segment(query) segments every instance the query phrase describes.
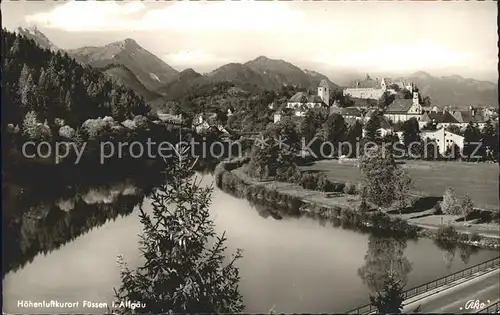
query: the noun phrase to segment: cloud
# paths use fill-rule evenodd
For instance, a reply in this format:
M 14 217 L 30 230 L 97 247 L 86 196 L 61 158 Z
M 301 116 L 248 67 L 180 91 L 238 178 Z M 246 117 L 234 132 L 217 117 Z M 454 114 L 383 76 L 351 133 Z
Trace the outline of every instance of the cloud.
M 369 68 L 370 70 L 385 71 L 389 70 L 394 71 L 409 71 L 413 69 L 432 68 L 472 66 L 475 58 L 473 54 L 461 51 L 460 52 L 427 40 L 423 40 L 415 43 L 403 44 L 397 44 L 377 45 L 361 51 L 352 51 L 347 53 L 331 54 L 319 54 L 314 59 L 315 61 L 333 66 L 346 66 L 360 69 L 365 68 Z
M 163 4 L 151 3 L 148 10 L 143 2 L 128 2 L 122 3 L 111 1 L 71 1 L 58 6 L 47 12 L 38 13 L 26 17 L 26 22 L 35 23 L 45 27 L 77 32 L 82 31 L 146 31 L 166 29 L 187 30 L 227 30 L 231 29 L 244 30 L 253 30 L 303 29 L 306 21 L 306 15 L 300 12 L 292 10 L 287 3 L 279 2 L 231 1 L 205 2 L 195 2 L 185 1 L 167 4 L 159 8 L 157 7 Z
M 112 1 L 70 1 L 55 7 L 50 11 L 46 12 L 42 12 L 26 16 L 25 19 L 28 23 L 32 23 L 50 28 L 61 29 L 69 31 L 111 31 L 122 30 L 126 22 L 131 21 L 131 15 L 144 10 L 146 6 L 141 2 L 120 3 Z
M 190 65 L 197 66 L 201 66 L 218 64 L 228 62 L 225 59 L 218 57 L 213 54 L 200 50 L 183 50 L 181 51 L 163 56 L 163 60 L 169 64 L 173 65 L 182 66 Z

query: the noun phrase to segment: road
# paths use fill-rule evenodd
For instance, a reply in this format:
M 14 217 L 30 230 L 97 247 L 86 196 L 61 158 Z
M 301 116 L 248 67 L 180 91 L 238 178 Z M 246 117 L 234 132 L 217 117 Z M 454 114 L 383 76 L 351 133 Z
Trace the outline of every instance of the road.
M 482 226 L 477 224 L 473 224 L 470 226 L 463 226 L 463 224 L 452 224 L 453 227 L 459 232 L 473 233 L 474 232 L 478 233 L 478 235 L 489 238 L 493 238 L 500 239 L 500 230 L 496 225 L 495 227 L 489 226 Z M 430 229 L 437 229 L 443 226 L 443 225 L 424 223 L 420 223 L 418 219 L 409 219 L 408 222 L 423 228 Z
M 500 295 L 500 268 L 488 273 L 435 294 L 413 302 L 404 307 L 403 312 L 414 312 L 420 305 L 419 312 L 426 313 L 477 313 L 478 309 L 474 309 L 466 308 L 466 303 L 471 300 L 483 303 L 487 306 L 497 302 Z M 415 299 L 411 299 L 410 302 Z

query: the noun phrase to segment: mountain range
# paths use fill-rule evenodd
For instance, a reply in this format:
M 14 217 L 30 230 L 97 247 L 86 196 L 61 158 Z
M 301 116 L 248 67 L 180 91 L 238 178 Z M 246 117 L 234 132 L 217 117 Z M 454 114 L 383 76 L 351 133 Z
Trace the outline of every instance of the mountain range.
M 418 87 L 421 94 L 425 96 L 429 96 L 433 105 L 440 107 L 451 105 L 458 107 L 466 107 L 470 105 L 479 106 L 493 106 L 498 107 L 498 85 L 492 82 L 486 81 L 481 81 L 469 78 L 464 78 L 458 75 L 438 77 L 433 76 L 423 71 L 420 71 L 408 76 L 396 79 L 396 81 L 403 80 L 413 82 Z
M 262 56 L 245 63 L 229 63 L 203 75 L 192 69 L 188 69 L 179 72 L 159 58 L 139 45 L 135 40 L 129 38 L 103 46 L 97 47 L 84 47 L 65 51 L 78 61 L 100 69 L 113 80 L 130 88 L 143 97 L 147 101 L 162 99 L 172 100 L 177 98 L 194 86 L 215 82 L 228 81 L 245 90 L 250 91 L 267 89 L 276 90 L 286 85 L 290 85 L 315 89 L 321 80 L 327 80 L 332 90 L 342 88 L 322 74 L 311 70 L 303 70 L 296 66 L 283 60 L 272 59 Z M 467 78 L 463 78 L 457 75 L 445 77 L 436 77 L 424 72 L 418 72 L 407 76 L 394 79 L 394 81 L 404 80 L 414 82 L 424 96 L 429 96 L 433 104 L 438 106 L 451 105 L 459 107 L 465 107 L 471 105 L 479 105 L 498 106 L 498 87 L 495 83 Z M 41 47 L 55 51 L 59 49 L 41 32 L 36 28 L 25 29 L 19 28 L 19 33 L 33 40 Z

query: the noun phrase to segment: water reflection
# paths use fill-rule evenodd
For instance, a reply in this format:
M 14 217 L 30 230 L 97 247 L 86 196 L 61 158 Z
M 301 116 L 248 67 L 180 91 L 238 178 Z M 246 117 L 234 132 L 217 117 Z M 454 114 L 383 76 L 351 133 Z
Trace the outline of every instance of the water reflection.
M 435 240 L 434 242 L 439 249 L 443 250 L 443 260 L 445 264 L 447 271 L 450 271 L 457 255 L 464 264 L 468 264 L 471 256 L 478 252 L 479 248 L 463 244 L 457 244 L 457 243 L 444 240 Z
M 358 269 L 358 275 L 368 287 L 372 291 L 379 291 L 382 289 L 384 282 L 392 271 L 397 280 L 407 283 L 408 277 L 413 268 L 411 263 L 408 258 L 404 256 L 404 252 L 407 246 L 407 241 L 404 239 L 398 239 L 369 235 L 368 248 L 364 260 L 364 265 Z
M 101 183 L 95 179 L 93 184 L 85 184 L 32 186 L 28 183 L 19 183 L 5 182 L 2 188 L 3 198 L 3 266 L 2 277 L 10 271 L 17 270 L 33 260 L 40 253 L 47 254 L 95 227 L 103 224 L 110 219 L 130 214 L 134 208 L 142 203 L 145 197 L 151 193 L 154 187 L 163 181 L 163 174 L 157 169 L 144 170 L 139 174 L 127 174 L 126 178 L 109 181 L 108 177 Z

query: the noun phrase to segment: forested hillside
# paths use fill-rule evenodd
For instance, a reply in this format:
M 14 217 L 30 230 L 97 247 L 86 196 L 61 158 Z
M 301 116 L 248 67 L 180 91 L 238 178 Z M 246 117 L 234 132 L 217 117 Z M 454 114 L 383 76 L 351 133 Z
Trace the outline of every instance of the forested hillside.
M 2 54 L 3 60 L 2 83 L 2 125 L 9 123 L 16 125 L 21 123 L 28 112 L 33 111 L 37 114 L 38 121 L 47 120 L 49 125 L 53 123 L 56 118 L 63 119 L 67 125 L 76 127 L 81 125 L 86 119 L 100 117 L 111 116 L 120 121 L 147 113 L 149 109 L 144 100 L 128 88 L 115 84 L 99 71 L 89 66 L 83 66 L 64 53 L 56 52 L 41 48 L 32 40 L 23 36 L 2 29 Z

